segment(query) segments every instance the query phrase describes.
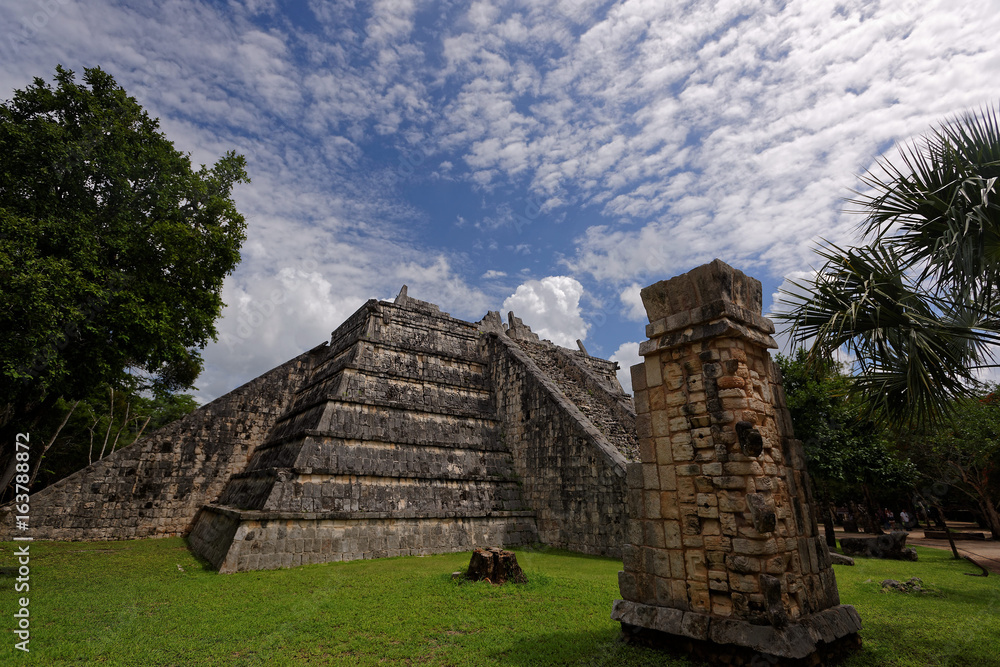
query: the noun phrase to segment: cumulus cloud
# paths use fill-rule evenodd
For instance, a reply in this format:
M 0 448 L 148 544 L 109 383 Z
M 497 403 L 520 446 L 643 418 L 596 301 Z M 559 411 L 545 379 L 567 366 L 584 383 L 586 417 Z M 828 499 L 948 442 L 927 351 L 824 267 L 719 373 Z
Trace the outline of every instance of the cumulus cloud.
M 890 4 L 851 0 L 836 7 L 804 1 L 781 3 L 617 3 L 598 14 L 585 14 L 588 28 L 575 38 L 572 23 L 554 7 L 543 4 L 519 18 L 518 38 L 503 31 L 509 12 L 470 11 L 470 22 L 454 26 L 445 43 L 463 46 L 453 51 L 452 75 L 462 90 L 446 107 L 438 129 L 443 142 L 461 147 L 479 182 L 493 184 L 505 178 L 526 183 L 547 206 L 573 199 L 599 207 L 606 221 L 577 236 L 575 253 L 566 259 L 567 268 L 600 281 L 627 281 L 650 275 L 678 272 L 718 256 L 744 266 L 763 266 L 773 275 L 800 268 L 811 255 L 811 239 L 818 234 L 839 242 L 852 238 L 854 220 L 841 214 L 841 198 L 856 184 L 853 177 L 892 142 L 924 131 L 937 118 L 995 98 L 991 69 L 1000 59 L 989 35 L 974 19 L 976 3 L 926 2 L 903 13 Z M 538 62 L 532 52 L 513 47 L 524 34 L 553 56 Z M 461 79 L 458 64 L 479 66 L 475 74 Z
M 633 394 L 630 369 L 634 365 L 642 362 L 643 360 L 639 353 L 640 342 L 626 342 L 619 346 L 615 352 L 611 355 L 610 360 L 618 362 L 620 368 L 617 372 L 617 377 L 622 386 L 627 393 Z
M 204 351 L 206 370 L 197 382 L 199 399 L 208 400 L 230 391 L 240 384 L 309 349 L 329 340 L 331 331 L 367 300 L 371 295 L 338 291 L 318 270 L 307 271 L 300 268 L 286 267 L 274 275 L 255 274 L 227 282 L 222 295 L 227 305 L 218 324 L 218 340 Z
M 787 355 L 793 354 L 794 350 L 791 339 L 787 330 L 787 324 L 779 320 L 776 316 L 789 311 L 790 307 L 785 301 L 795 295 L 808 296 L 804 291 L 796 287 L 796 283 L 807 284 L 815 278 L 816 270 L 790 272 L 779 286 L 778 290 L 771 294 L 771 306 L 765 309 L 765 316 L 770 318 L 774 321 L 776 332 L 773 336 L 779 347 L 777 352 Z
M 643 322 L 647 320 L 647 315 L 640 296 L 641 286 L 637 283 L 632 283 L 621 292 L 619 296 L 620 300 L 625 307 L 625 315 L 628 320 Z
M 590 327 L 581 316 L 580 299 L 584 292 L 582 284 L 574 278 L 566 276 L 549 276 L 538 280 L 530 280 L 517 287 L 516 291 L 505 300 L 502 307 L 504 312 L 512 312 L 542 338 L 564 347 L 575 349 L 577 339 L 584 340 Z

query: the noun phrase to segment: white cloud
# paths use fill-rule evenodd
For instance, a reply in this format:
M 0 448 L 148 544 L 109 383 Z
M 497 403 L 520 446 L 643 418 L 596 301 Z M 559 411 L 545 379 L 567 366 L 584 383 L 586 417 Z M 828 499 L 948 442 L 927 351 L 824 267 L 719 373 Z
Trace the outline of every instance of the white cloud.
M 643 360 L 639 353 L 640 342 L 626 342 L 619 346 L 617 350 L 611 355 L 610 360 L 618 362 L 620 368 L 617 373 L 617 378 L 626 392 L 632 394 L 631 376 L 630 369 L 635 364 L 642 363 Z
M 492 254 L 503 248 L 533 268 L 503 267 L 520 279 L 562 271 L 586 279 L 589 295 L 620 299 L 625 319 L 643 320 L 637 286 L 715 259 L 776 278 L 809 266 L 814 236 L 849 243 L 857 220 L 839 211 L 856 177 L 889 144 L 919 134 L 951 113 L 995 100 L 1000 15 L 971 0 L 930 0 L 905 6 L 867 0 L 671 3 L 587 0 L 479 2 L 470 6 L 429 2 L 309 3 L 308 28 L 269 0 L 207 4 L 173 2 L 129 5 L 98 1 L 0 4 L 0 25 L 13 26 L 0 40 L 0 89 L 22 88 L 36 75 L 50 80 L 56 62 L 82 73 L 82 68 L 99 62 L 162 123 L 163 131 L 197 163 L 211 163 L 230 148 L 246 155 L 253 185 L 238 187 L 234 199 L 249 223 L 243 263 L 226 284 L 227 309 L 219 331 L 231 332 L 270 291 L 293 285 L 285 317 L 255 329 L 262 349 L 229 356 L 207 349 L 212 387 L 247 379 L 247 370 L 282 362 L 371 296 L 392 294 L 406 281 L 415 297 L 435 302 L 458 316 L 478 319 L 502 285 L 485 282 L 505 277 Z M 512 296 L 518 316 L 570 347 L 588 332 L 579 309 L 580 283 L 563 275 L 525 282 Z M 419 176 L 455 187 L 455 209 L 443 216 L 454 238 L 424 233 L 437 208 L 406 193 L 419 190 Z M 461 206 L 462 187 L 506 202 L 531 201 L 531 208 Z M 564 219 L 557 242 L 536 234 Z M 301 264 L 309 247 L 323 250 L 311 270 Z M 477 231 L 508 238 L 468 239 Z
M 789 306 L 782 301 L 788 298 L 783 292 L 793 295 L 798 294 L 806 294 L 801 290 L 797 289 L 793 283 L 807 284 L 815 277 L 816 271 L 797 271 L 788 273 L 778 290 L 771 295 L 771 306 L 765 310 L 765 316 L 771 319 L 775 323 L 776 332 L 773 336 L 779 347 L 776 351 L 789 356 L 794 352 L 791 340 L 787 332 L 787 324 L 777 319 L 774 315 L 789 311 Z
M 621 292 L 619 296 L 620 300 L 625 306 L 625 315 L 628 320 L 643 322 L 647 320 L 647 316 L 646 311 L 641 299 L 641 286 L 637 283 L 632 283 Z
M 511 311 L 543 339 L 548 339 L 560 346 L 576 349 L 576 339 L 585 340 L 589 326 L 581 317 L 580 299 L 583 294 L 583 285 L 574 278 L 566 276 L 549 276 L 538 280 L 531 280 L 519 285 L 515 292 L 504 301 L 502 308 L 505 313 Z
M 488 299 L 482 291 L 469 285 L 459 274 L 454 271 L 448 258 L 442 254 L 437 255 L 429 264 L 426 258 L 417 253 L 400 248 L 394 253 L 390 251 L 390 257 L 398 258 L 412 256 L 412 260 L 399 263 L 391 271 L 389 280 L 394 280 L 397 284 L 391 294 L 396 294 L 400 285 L 408 284 L 408 294 L 418 299 L 434 303 L 454 316 L 473 321 L 479 320 L 486 314 Z
M 223 298 L 227 305 L 218 324 L 218 342 L 209 345 L 203 353 L 207 368 L 197 382 L 199 398 L 209 400 L 230 391 L 240 384 L 328 340 L 332 331 L 372 295 L 335 291 L 332 284 L 318 271 L 307 272 L 301 268 L 287 267 L 272 275 L 256 274 L 244 277 L 243 281 L 229 280 L 224 287 Z
M 837 6 L 803 1 L 778 4 L 737 2 L 687 5 L 622 2 L 595 18 L 578 38 L 567 39 L 568 18 L 544 4 L 519 18 L 519 25 L 556 57 L 533 61 L 499 30 L 500 14 L 479 12 L 465 27 L 456 26 L 444 42 L 461 46 L 448 73 L 463 87 L 446 108 L 437 130 L 443 144 L 460 147 L 480 183 L 494 185 L 506 178 L 526 184 L 547 203 L 561 201 L 568 191 L 599 207 L 609 222 L 580 235 L 566 266 L 600 280 L 620 281 L 683 270 L 718 256 L 744 266 L 766 266 L 773 276 L 801 268 L 811 254 L 811 239 L 819 234 L 838 242 L 851 238 L 855 221 L 841 214 L 841 198 L 854 184 L 854 176 L 888 142 L 923 132 L 933 120 L 996 97 L 991 72 L 1000 61 L 988 30 L 981 29 L 975 2 L 928 2 L 899 12 L 892 4 L 852 0 Z M 533 86 L 510 74 L 522 67 Z M 461 70 L 457 63 L 479 65 L 479 70 Z M 1000 28 L 997 15 L 980 18 Z

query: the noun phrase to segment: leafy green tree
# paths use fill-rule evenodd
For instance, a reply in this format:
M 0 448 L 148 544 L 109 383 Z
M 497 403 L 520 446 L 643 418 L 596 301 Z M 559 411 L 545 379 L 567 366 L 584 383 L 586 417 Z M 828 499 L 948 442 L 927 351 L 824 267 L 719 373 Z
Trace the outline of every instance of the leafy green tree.
M 909 447 L 913 458 L 928 482 L 946 485 L 959 491 L 983 517 L 995 540 L 1000 540 L 1000 392 L 1000 387 L 993 387 L 993 391 L 983 397 L 959 399 L 953 409 L 955 419 L 948 423 L 906 434 L 901 438 Z
M 789 323 L 793 342 L 811 345 L 813 354 L 828 358 L 840 348 L 856 357 L 858 372 L 851 386 L 866 399 L 869 411 L 881 413 L 897 424 L 920 424 L 939 421 L 948 414 L 955 398 L 968 397 L 975 390 L 977 370 L 992 363 L 990 345 L 1000 342 L 1000 323 L 997 316 L 1000 265 L 1000 125 L 995 108 L 960 116 L 934 129 L 920 141 L 900 150 L 897 162 L 883 159 L 861 179 L 869 189 L 851 200 L 866 217 L 860 228 L 867 245 L 845 249 L 828 243 L 818 253 L 826 261 L 811 281 L 800 282 L 782 296 L 786 312 L 778 317 Z
M 829 359 L 812 362 L 803 348 L 799 348 L 792 358 L 778 354 L 776 360 L 783 377 L 783 385 L 796 436 L 803 444 L 817 497 L 821 504 L 858 499 L 870 515 L 888 498 L 885 494 L 905 495 L 917 476 L 913 465 L 891 448 L 889 435 L 885 429 L 867 416 L 864 406 L 850 394 L 851 378 L 842 371 L 841 365 Z M 821 516 L 832 533 L 832 524 L 825 513 Z M 877 523 L 866 526 L 869 531 L 880 532 Z
M 229 195 L 235 183 L 248 182 L 244 158 L 230 152 L 210 168 L 193 169 L 188 155 L 178 152 L 140 105 L 100 68 L 86 69 L 81 85 L 70 71 L 57 67 L 54 87 L 39 79 L 0 106 L 0 328 L 7 334 L 0 338 L 0 433 L 9 456 L 11 432 L 29 430 L 62 396 L 69 400 L 85 398 L 100 386 L 133 393 L 144 388 L 165 393 L 192 386 L 203 365 L 198 350 L 216 335 L 214 323 L 221 312 L 223 279 L 238 265 L 246 224 Z

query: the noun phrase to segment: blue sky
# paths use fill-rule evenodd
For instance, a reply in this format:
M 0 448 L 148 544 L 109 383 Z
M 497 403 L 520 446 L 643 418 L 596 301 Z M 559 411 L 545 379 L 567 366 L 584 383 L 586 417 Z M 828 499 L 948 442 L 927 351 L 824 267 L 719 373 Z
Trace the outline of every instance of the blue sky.
M 570 347 L 580 337 L 591 353 L 634 364 L 645 321 L 637 290 L 718 257 L 764 282 L 764 310 L 785 278 L 808 275 L 817 237 L 850 244 L 858 218 L 841 210 L 859 175 L 878 156 L 957 112 L 998 101 L 1000 2 L 975 1 L 597 2 L 586 0 L 491 2 L 184 2 L 128 3 L 42 0 L 0 3 L 0 90 L 5 98 L 38 76 L 51 80 L 57 63 L 74 70 L 100 65 L 156 117 L 167 136 L 197 163 L 211 163 L 230 148 L 246 155 L 252 181 L 233 194 L 249 225 L 241 266 L 226 282 L 219 341 L 207 347 L 198 398 L 209 400 L 318 343 L 368 298 L 392 298 L 404 282 L 412 296 L 434 302 L 456 317 L 476 321 L 489 310 L 514 311 L 544 337 Z

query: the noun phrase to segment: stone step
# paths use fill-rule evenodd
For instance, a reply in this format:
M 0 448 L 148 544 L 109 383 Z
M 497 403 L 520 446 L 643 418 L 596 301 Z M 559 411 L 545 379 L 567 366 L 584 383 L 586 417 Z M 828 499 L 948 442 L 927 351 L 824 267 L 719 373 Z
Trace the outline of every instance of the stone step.
M 243 521 L 266 521 L 272 518 L 276 520 L 334 521 L 350 523 L 375 519 L 444 519 L 465 518 L 469 519 L 484 518 L 526 518 L 534 520 L 536 513 L 531 509 L 517 510 L 497 510 L 474 512 L 463 514 L 452 511 L 428 511 L 424 512 L 391 510 L 367 511 L 332 511 L 310 512 L 262 510 L 243 509 L 215 503 L 204 506 L 205 509 Z
M 450 356 L 471 359 L 481 359 L 478 343 L 479 331 L 475 325 L 448 317 L 444 318 L 431 316 L 386 304 L 381 304 L 383 317 L 372 317 L 364 336 L 368 340 L 393 344 L 411 349 L 431 350 Z
M 241 511 L 209 504 L 189 537 L 192 547 L 222 573 L 291 567 L 311 563 L 468 551 L 481 547 L 498 545 L 508 547 L 535 543 L 537 538 L 532 512 L 495 512 L 464 516 L 451 516 L 443 514 L 403 517 L 391 512 L 353 513 L 334 512 L 306 514 Z
M 335 396 L 320 396 L 311 404 L 297 406 L 277 420 L 268 441 L 275 441 L 299 435 L 309 431 L 353 439 L 384 440 L 393 440 L 397 434 L 406 432 L 401 429 L 400 414 L 421 415 L 424 422 L 447 422 L 457 420 L 459 430 L 470 431 L 462 425 L 474 419 L 476 428 L 495 423 L 493 407 L 456 405 L 426 407 L 422 402 L 410 403 L 400 400 L 380 400 L 348 394 Z M 435 442 L 452 438 L 434 438 Z
M 345 369 L 354 369 L 377 375 L 382 375 L 475 389 L 487 389 L 482 360 L 470 360 L 436 353 L 404 349 L 397 346 L 360 340 L 356 345 L 318 363 L 303 390 L 309 389 L 317 384 L 327 382 L 338 373 Z
M 479 512 L 527 510 L 521 497 L 519 482 L 475 479 L 443 479 L 427 477 L 398 477 L 333 474 L 296 474 L 286 470 L 277 470 L 276 474 L 232 479 L 218 502 L 226 506 L 276 512 L 362 512 L 391 510 L 406 516 L 422 513 L 456 512 L 456 516 Z
M 492 412 L 492 394 L 485 386 L 468 387 L 376 373 L 356 368 L 344 368 L 325 382 L 316 383 L 298 392 L 291 413 L 303 405 L 311 405 L 325 399 L 343 399 L 382 404 L 396 404 L 419 407 L 425 410 L 433 410 L 439 407 L 446 411 L 461 409 L 468 414 L 477 412 L 485 414 Z
M 516 340 L 517 344 L 552 380 L 563 393 L 620 452 L 629 460 L 639 460 L 638 445 L 633 430 L 626 428 L 615 414 L 611 406 L 604 403 L 602 394 L 589 391 L 564 370 L 565 361 L 560 358 L 560 352 L 550 343 Z
M 348 473 L 390 475 L 428 475 L 442 477 L 509 477 L 513 466 L 513 457 L 508 451 L 497 448 L 492 449 L 470 448 L 459 443 L 444 447 L 422 442 L 403 444 L 393 442 L 354 440 L 326 437 L 308 437 L 303 440 L 287 442 L 286 446 L 268 448 L 257 453 L 247 467 L 247 472 L 276 468 L 317 469 L 335 470 Z M 246 473 L 236 473 L 235 478 Z

